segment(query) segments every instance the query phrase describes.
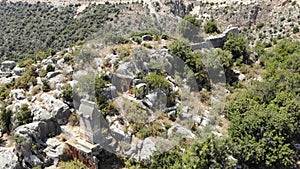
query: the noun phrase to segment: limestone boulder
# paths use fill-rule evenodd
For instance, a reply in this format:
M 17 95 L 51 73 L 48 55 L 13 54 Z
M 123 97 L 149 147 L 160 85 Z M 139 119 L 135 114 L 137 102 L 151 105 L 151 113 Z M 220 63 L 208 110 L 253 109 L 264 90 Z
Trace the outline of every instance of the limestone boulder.
M 24 73 L 26 69 L 25 68 L 21 68 L 17 66 L 13 69 L 13 73 L 18 76 L 22 76 Z
M 65 62 L 64 58 L 60 58 L 62 59 L 57 60 L 56 64 L 58 67 L 58 68 L 62 69 L 64 66 L 64 62 Z
M 182 138 L 187 138 L 191 139 L 195 138 L 195 134 L 193 133 L 192 132 L 192 131 L 178 124 L 173 125 L 170 129 L 169 128 L 167 134 L 169 139 L 170 138 L 174 137 L 179 136 Z
M 16 66 L 16 62 L 14 61 L 5 61 L 1 63 L 1 70 L 4 72 L 14 70 L 12 69 Z
M 139 158 L 140 160 L 149 159 L 156 150 L 157 150 L 156 147 L 155 143 L 149 138 L 146 138 L 143 142 L 142 148 L 141 148 L 139 156 L 141 157 Z
M 66 124 L 71 113 L 68 105 L 61 100 L 57 99 L 53 96 L 46 93 L 43 93 L 40 97 L 42 100 L 42 102 L 38 102 L 38 100 L 35 104 L 36 106 L 34 110 L 33 111 L 34 115 L 34 119 L 39 120 L 44 120 L 44 118 L 54 119 L 56 120 L 58 124 Z M 38 106 L 39 104 L 40 106 L 40 107 Z
M 10 95 L 10 97 L 13 97 L 15 101 L 16 100 L 21 100 L 25 99 L 25 91 L 22 89 L 13 89 L 15 90 L 11 90 Z
M 60 84 L 66 81 L 68 79 L 62 74 L 58 74 L 58 75 L 54 77 L 49 80 L 49 85 L 51 89 L 58 89 L 60 88 Z
M 60 131 L 59 126 L 53 121 L 37 121 L 39 122 L 35 122 L 23 125 L 16 128 L 15 131 L 16 135 L 17 135 L 26 139 L 31 139 L 36 141 L 42 139 L 47 138 L 51 132 L 51 135 L 55 135 L 59 133 Z
M 165 109 L 167 104 L 167 97 L 165 93 L 159 90 L 156 91 L 151 93 L 150 93 L 144 97 L 146 98 L 143 99 L 143 103 L 148 107 L 152 109 Z
M 66 145 L 65 143 L 60 141 L 56 138 L 50 138 L 46 141 L 47 147 L 42 151 L 45 152 L 47 157 L 53 160 L 55 165 L 57 165 L 60 160 L 65 160 L 66 155 L 65 152 Z
M 61 74 L 61 70 L 59 70 L 52 72 L 48 72 L 46 76 L 47 79 L 49 79 L 53 78 L 58 75 Z
M 0 168 L 5 169 L 5 168 L 10 169 L 19 169 L 20 167 L 20 163 L 19 163 L 17 155 L 14 153 L 15 149 L 15 147 L 8 147 L 10 148 L 4 147 L 0 147 Z

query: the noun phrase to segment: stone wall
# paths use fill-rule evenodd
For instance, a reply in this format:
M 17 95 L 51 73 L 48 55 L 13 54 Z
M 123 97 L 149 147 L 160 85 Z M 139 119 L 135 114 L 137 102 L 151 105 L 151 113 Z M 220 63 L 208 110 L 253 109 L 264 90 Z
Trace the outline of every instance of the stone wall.
M 236 27 L 232 27 L 223 32 L 222 34 L 214 36 L 210 36 L 206 38 L 201 42 L 192 44 L 191 47 L 194 50 L 206 48 L 222 48 L 224 44 L 227 39 L 228 35 L 231 33 L 235 36 L 239 33 L 239 29 Z

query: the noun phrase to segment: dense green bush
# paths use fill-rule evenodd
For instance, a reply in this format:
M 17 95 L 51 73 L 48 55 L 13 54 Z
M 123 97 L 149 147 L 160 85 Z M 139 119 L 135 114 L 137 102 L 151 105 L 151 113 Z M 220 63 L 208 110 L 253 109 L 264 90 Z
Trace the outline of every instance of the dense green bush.
M 272 54 L 265 61 L 266 71 L 264 75 L 265 80 L 262 82 L 253 82 L 247 86 L 247 89 L 239 91 L 239 93 L 232 95 L 230 100 L 227 104 L 225 111 L 226 115 L 231 121 L 229 132 L 230 137 L 233 143 L 234 157 L 237 158 L 240 164 L 258 168 L 291 168 L 295 163 L 295 156 L 300 154 L 295 149 L 295 144 L 298 144 L 300 139 L 299 134 L 300 107 L 299 96 L 300 81 L 299 68 L 300 63 L 299 59 L 299 42 L 293 42 L 290 40 L 285 40 L 279 43 L 271 50 Z
M 33 121 L 33 115 L 31 114 L 31 110 L 29 109 L 27 104 L 23 104 L 20 109 L 20 110 L 16 112 L 13 116 L 15 122 L 15 126 L 13 127 L 18 127 L 18 126 L 30 123 Z
M 202 140 L 191 144 L 193 145 L 182 145 L 185 151 L 183 152 L 175 148 L 171 150 L 163 152 L 158 152 L 151 157 L 150 161 L 145 160 L 138 163 L 134 163 L 130 161 L 127 163 L 127 167 L 139 168 L 143 168 L 158 169 L 156 168 L 165 169 L 177 169 L 186 168 L 191 169 L 226 168 L 234 168 L 236 161 L 228 158 L 231 152 L 229 151 L 230 147 L 230 144 L 227 138 L 218 138 L 211 136 L 206 140 Z
M 154 72 L 151 72 L 150 74 L 145 77 L 145 80 L 148 84 L 151 89 L 168 89 L 170 87 L 170 83 L 164 78 L 165 77 Z
M 51 90 L 51 89 L 49 85 L 49 81 L 46 79 L 44 80 L 42 80 L 43 86 L 42 85 L 42 90 L 43 92 L 47 92 Z
M 247 46 L 245 40 L 241 35 L 237 37 L 235 37 L 231 32 L 228 37 L 226 42 L 224 44 L 224 50 L 227 50 L 231 52 L 234 60 L 241 59 L 245 62 L 246 61 L 248 60 L 249 54 L 248 56 Z
M 28 88 L 33 85 L 33 86 L 36 85 L 37 82 L 36 77 L 39 75 L 36 72 L 36 67 L 29 65 L 31 66 L 27 66 L 26 69 L 25 73 L 19 78 L 17 80 L 14 86 L 16 88 L 30 89 Z
M 3 130 L 7 132 L 8 130 L 9 132 L 9 128 L 11 120 L 12 113 L 11 110 L 5 109 L 7 108 L 2 108 L 0 111 L 0 125 L 2 129 L 5 129 Z
M 256 25 L 257 29 L 262 29 L 260 28 L 264 27 L 265 24 L 262 22 L 261 22 Z
M 3 102 L 8 96 L 10 92 L 12 87 L 13 87 L 13 83 L 8 83 L 4 84 L 1 84 L 0 87 L 0 101 L 1 99 L 0 104 L 2 100 Z
M 68 85 L 63 86 L 62 91 L 63 89 L 62 93 L 63 95 L 63 99 L 69 102 L 72 102 L 73 100 L 73 89 L 71 85 L 70 84 L 66 84 Z
M 202 61 L 202 59 L 205 55 L 202 52 L 198 51 L 193 52 L 186 41 L 177 40 L 172 42 L 169 46 L 170 53 L 177 57 L 174 58 L 179 60 L 174 63 L 175 70 L 179 72 L 184 72 L 185 67 L 181 64 L 179 64 L 183 61 L 184 62 L 186 66 L 188 66 L 191 72 L 188 73 L 193 73 L 192 76 L 195 77 L 197 82 L 201 89 L 203 87 L 209 89 L 210 83 L 208 79 L 208 74 Z M 191 88 L 195 88 L 198 89 L 198 86 L 194 86 Z
M 217 24 L 215 20 L 210 20 L 212 21 L 208 21 L 204 26 L 204 29 L 205 33 L 209 34 L 212 33 L 220 33 L 219 28 L 218 30 Z
M 46 68 L 46 69 L 47 72 L 51 72 L 55 70 L 55 66 L 54 68 L 51 64 L 48 64 Z
M 299 28 L 297 27 L 293 27 L 293 32 L 294 34 L 299 32 Z

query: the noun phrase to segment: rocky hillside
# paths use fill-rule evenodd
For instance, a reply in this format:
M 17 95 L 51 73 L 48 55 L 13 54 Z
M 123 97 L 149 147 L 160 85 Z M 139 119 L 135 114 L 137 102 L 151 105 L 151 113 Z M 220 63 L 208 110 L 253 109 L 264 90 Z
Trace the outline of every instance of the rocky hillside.
M 250 2 L 226 1 L 166 1 L 155 1 L 116 3 L 107 3 L 100 1 L 90 4 L 83 1 L 66 1 L 65 4 L 40 2 L 0 2 L 0 11 L 3 21 L 0 28 L 1 41 L 0 53 L 1 57 L 0 82 L 0 168 L 84 168 L 91 165 L 89 160 L 74 160 L 74 151 L 69 145 L 70 140 L 84 140 L 89 142 L 86 146 L 93 146 L 93 142 L 87 140 L 83 133 L 80 111 L 85 103 L 96 106 L 101 126 L 101 151 L 93 157 L 100 168 L 260 168 L 297 168 L 299 164 L 299 126 L 300 42 L 297 41 L 299 32 L 298 13 L 299 3 L 295 1 Z

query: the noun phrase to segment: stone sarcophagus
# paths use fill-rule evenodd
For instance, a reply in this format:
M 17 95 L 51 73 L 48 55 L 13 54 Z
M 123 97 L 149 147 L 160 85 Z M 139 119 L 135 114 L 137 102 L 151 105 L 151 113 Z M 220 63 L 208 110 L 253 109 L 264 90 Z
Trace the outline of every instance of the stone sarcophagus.
M 101 114 L 98 110 L 95 103 L 90 101 L 84 100 L 82 100 L 79 108 L 79 112 L 78 114 L 80 118 L 80 130 L 82 138 L 83 138 L 87 141 L 93 144 L 100 144 L 104 141 L 101 130 L 103 126 L 101 126 L 101 120 L 103 123 L 103 117 Z

